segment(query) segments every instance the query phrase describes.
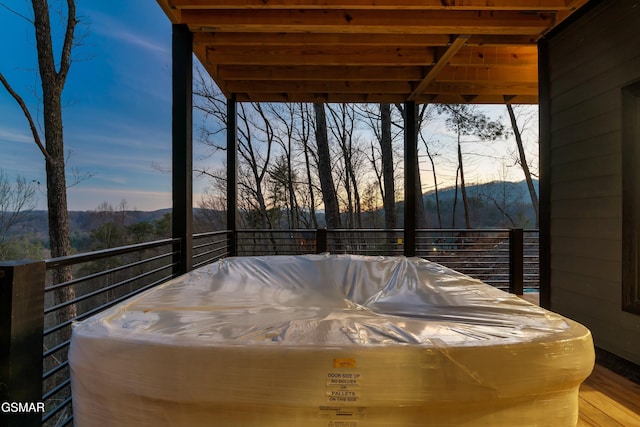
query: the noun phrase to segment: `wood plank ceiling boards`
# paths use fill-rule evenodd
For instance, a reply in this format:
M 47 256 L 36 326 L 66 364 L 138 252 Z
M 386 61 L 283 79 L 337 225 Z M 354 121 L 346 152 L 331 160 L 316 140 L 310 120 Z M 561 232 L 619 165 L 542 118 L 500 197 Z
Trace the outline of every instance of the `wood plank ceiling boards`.
M 235 94 L 238 101 L 327 102 L 376 102 L 395 103 L 404 101 L 453 103 L 538 103 L 537 41 L 588 0 L 157 0 L 173 24 L 187 24 L 193 35 L 193 51 L 226 96 Z

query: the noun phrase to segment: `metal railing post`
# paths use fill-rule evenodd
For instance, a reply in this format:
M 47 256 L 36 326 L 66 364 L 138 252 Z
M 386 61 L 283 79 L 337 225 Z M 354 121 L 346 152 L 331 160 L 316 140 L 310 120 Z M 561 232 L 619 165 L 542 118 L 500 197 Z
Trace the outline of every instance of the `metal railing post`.
M 510 229 L 509 234 L 509 292 L 518 295 L 522 295 L 524 290 L 524 238 L 523 229 Z
M 237 230 L 229 230 L 228 233 L 229 233 L 228 240 L 228 256 L 233 257 L 237 256 L 238 252 L 237 234 Z
M 193 269 L 193 181 L 192 177 L 193 163 L 193 143 L 192 130 L 193 126 L 192 109 L 192 88 L 193 84 L 192 65 L 192 34 L 186 25 L 174 24 L 172 28 L 172 208 L 172 237 L 182 239 L 181 250 L 176 256 L 176 266 L 173 273 L 177 276 Z
M 325 228 L 321 229 L 317 229 L 316 234 L 316 253 L 319 254 L 326 252 L 327 252 L 328 247 L 327 246 L 327 230 L 328 229 Z
M 417 126 L 417 107 L 415 101 L 407 101 L 405 104 L 405 126 L 404 163 L 405 167 L 404 174 L 404 236 L 403 240 L 404 250 L 404 255 L 408 257 L 412 257 L 416 255 L 416 233 L 417 223 L 416 219 L 417 213 L 416 200 L 417 196 L 416 191 L 416 184 L 418 173 L 417 164 L 417 141 L 418 137 Z M 422 203 L 422 197 L 420 197 L 420 203 Z
M 37 404 L 42 401 L 42 380 L 43 370 L 42 353 L 43 343 L 45 262 L 19 261 L 0 264 L 0 402 L 25 402 Z M 4 411 L 0 412 L 0 426 L 41 426 L 42 412 L 14 413 Z

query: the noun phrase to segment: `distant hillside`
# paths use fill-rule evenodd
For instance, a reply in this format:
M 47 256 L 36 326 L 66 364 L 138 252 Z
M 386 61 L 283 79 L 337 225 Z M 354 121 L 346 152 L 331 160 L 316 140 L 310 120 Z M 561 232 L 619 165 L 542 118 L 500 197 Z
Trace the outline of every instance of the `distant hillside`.
M 92 211 L 69 211 L 69 224 L 71 232 L 89 232 L 104 222 L 106 218 L 117 218 L 126 225 L 130 225 L 140 222 L 152 222 L 160 218 L 165 214 L 171 212 L 171 209 L 163 209 L 154 211 L 135 211 L 113 212 L 108 213 Z M 23 234 L 29 234 L 46 236 L 48 228 L 48 220 L 47 211 L 41 210 L 36 210 L 25 213 L 21 216 L 19 228 Z
M 497 228 L 516 227 L 531 228 L 535 227 L 535 215 L 525 181 L 520 182 L 494 182 L 467 186 L 470 210 L 471 224 L 473 228 Z M 106 222 L 115 222 L 127 226 L 142 222 L 154 223 L 162 218 L 165 214 L 170 213 L 172 209 L 163 209 L 154 211 L 131 211 L 115 212 L 69 211 L 70 229 L 77 250 L 87 244 L 90 232 Z M 48 223 L 46 211 L 32 211 L 21 215 L 20 226 L 16 228 L 16 234 L 27 236 L 33 241 L 39 241 L 44 247 L 48 247 Z M 442 228 L 464 227 L 464 212 L 460 190 L 458 188 L 455 225 L 453 221 L 453 203 L 456 192 L 454 188 L 446 188 L 438 192 Z M 426 212 L 426 228 L 439 228 L 438 214 L 435 191 L 423 195 Z M 368 227 L 380 228 L 384 226 L 384 213 L 381 209 L 376 211 L 363 213 L 363 226 Z M 400 201 L 397 205 L 398 213 L 398 227 L 404 227 L 404 202 Z M 320 228 L 324 226 L 324 214 L 321 210 L 317 215 Z M 538 182 L 534 181 L 534 185 L 538 193 Z M 194 212 L 201 211 L 196 208 Z
M 531 201 L 527 186 L 525 181 L 515 182 L 507 182 L 497 181 L 488 183 L 466 186 L 469 205 L 471 224 L 472 228 L 507 228 L 514 227 L 535 228 L 535 213 Z M 461 191 L 458 187 L 455 222 L 453 220 L 454 197 L 456 197 L 456 191 L 454 187 L 449 187 L 438 191 L 438 196 L 440 207 L 440 217 L 442 228 L 461 228 L 465 227 L 464 210 Z M 439 228 L 438 214 L 435 190 L 423 195 L 426 213 L 426 228 Z M 399 227 L 404 227 L 404 201 L 398 203 L 398 213 Z M 536 179 L 534 185 L 537 194 L 539 194 L 539 185 Z
M 466 188 L 469 201 L 470 214 L 472 227 L 477 228 L 490 227 L 518 227 L 531 228 L 535 227 L 535 213 L 531 201 L 526 181 L 514 182 L 497 181 L 483 184 L 468 186 Z M 443 227 L 451 227 L 453 220 L 453 203 L 456 192 L 454 188 L 448 188 L 438 192 Z M 435 192 L 429 192 L 423 197 L 427 211 L 427 217 L 431 219 L 431 228 L 436 226 L 433 220 L 437 220 L 436 201 Z M 458 202 L 456 208 L 456 214 L 455 227 L 464 227 L 464 210 L 460 188 L 457 193 Z M 538 180 L 534 180 L 535 194 L 539 194 Z

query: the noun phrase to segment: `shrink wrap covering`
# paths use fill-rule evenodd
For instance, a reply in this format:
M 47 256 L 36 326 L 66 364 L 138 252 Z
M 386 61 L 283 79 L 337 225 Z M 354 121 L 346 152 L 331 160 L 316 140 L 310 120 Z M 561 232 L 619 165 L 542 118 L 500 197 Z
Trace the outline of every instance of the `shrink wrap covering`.
M 230 258 L 198 269 L 126 301 L 74 326 L 69 357 L 76 426 L 238 426 L 242 427 L 489 426 L 568 426 L 577 424 L 579 384 L 591 373 L 595 357 L 590 332 L 582 325 L 440 265 L 418 258 L 321 255 Z

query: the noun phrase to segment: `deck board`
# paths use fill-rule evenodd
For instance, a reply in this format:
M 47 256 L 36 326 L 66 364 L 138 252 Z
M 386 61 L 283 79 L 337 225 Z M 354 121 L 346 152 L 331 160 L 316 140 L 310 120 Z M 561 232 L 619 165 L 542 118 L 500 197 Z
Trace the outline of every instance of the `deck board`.
M 579 414 L 578 427 L 584 427 L 607 427 L 611 426 L 640 427 L 640 385 L 626 379 L 599 365 L 596 365 L 593 372 L 581 386 L 579 398 Z

